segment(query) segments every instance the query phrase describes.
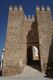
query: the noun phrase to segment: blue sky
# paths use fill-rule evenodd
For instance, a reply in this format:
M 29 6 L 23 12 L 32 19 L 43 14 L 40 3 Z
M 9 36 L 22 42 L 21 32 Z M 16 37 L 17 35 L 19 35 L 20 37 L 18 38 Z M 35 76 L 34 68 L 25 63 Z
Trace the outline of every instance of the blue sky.
M 12 6 L 17 5 L 17 6 L 22 5 L 24 10 L 24 12 L 26 15 L 30 14 L 28 15 L 33 15 L 31 14 L 35 15 L 35 9 L 36 5 L 42 6 L 43 5 L 46 7 L 48 4 L 51 8 L 52 15 L 53 17 L 53 0 L 0 0 L 0 54 L 1 54 L 2 49 L 4 46 L 6 35 L 6 31 L 8 18 L 8 10 L 10 3 Z

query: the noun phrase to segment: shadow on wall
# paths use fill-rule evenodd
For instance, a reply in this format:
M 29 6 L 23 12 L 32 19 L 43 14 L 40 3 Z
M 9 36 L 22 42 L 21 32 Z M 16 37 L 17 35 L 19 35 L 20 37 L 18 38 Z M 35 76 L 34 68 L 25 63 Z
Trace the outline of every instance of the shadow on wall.
M 39 39 L 38 34 L 37 21 L 36 16 L 35 19 L 36 21 L 32 23 L 31 28 L 32 29 L 28 32 L 27 39 L 27 64 L 32 67 L 38 70 L 42 70 L 40 68 L 40 52 L 38 53 L 39 55 L 39 60 L 33 60 L 33 57 L 32 46 L 36 46 L 38 49 L 39 51 Z
M 2 70 L 0 70 L 0 76 L 2 76 Z
M 52 40 L 49 52 L 48 63 L 46 73 L 47 76 L 45 77 L 48 77 L 53 78 L 53 37 L 52 35 Z

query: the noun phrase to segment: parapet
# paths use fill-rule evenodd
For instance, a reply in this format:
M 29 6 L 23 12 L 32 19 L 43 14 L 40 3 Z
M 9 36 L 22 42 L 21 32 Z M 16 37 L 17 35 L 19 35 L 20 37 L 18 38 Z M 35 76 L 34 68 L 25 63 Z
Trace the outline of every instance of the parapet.
M 34 15 L 30 16 L 32 15 L 25 16 L 27 15 L 24 15 L 24 19 L 27 21 L 35 21 L 35 16 Z
M 11 4 L 9 7 L 9 10 L 13 10 L 13 8 Z
M 23 9 L 21 5 L 19 7 L 16 5 L 14 6 L 10 5 L 9 8 L 10 11 L 18 10 L 22 11 Z
M 48 6 L 47 5 L 47 10 L 50 11 L 50 7 Z
M 18 7 L 16 6 L 14 6 L 14 10 L 18 10 Z
M 45 7 L 43 5 L 41 8 L 42 11 L 45 11 Z
M 32 19 L 31 18 L 30 14 L 29 16 L 28 14 L 28 20 Z
M 40 7 L 38 6 L 36 6 L 36 11 L 40 11 Z
M 23 10 L 22 6 L 20 4 L 19 9 L 19 10 Z
M 35 20 L 35 16 L 33 14 L 32 16 L 32 20 Z
M 27 20 L 27 16 L 25 15 L 24 14 L 24 19 Z
M 50 7 L 48 6 L 45 8 L 44 6 L 38 7 L 40 6 L 36 6 L 36 11 L 50 11 Z

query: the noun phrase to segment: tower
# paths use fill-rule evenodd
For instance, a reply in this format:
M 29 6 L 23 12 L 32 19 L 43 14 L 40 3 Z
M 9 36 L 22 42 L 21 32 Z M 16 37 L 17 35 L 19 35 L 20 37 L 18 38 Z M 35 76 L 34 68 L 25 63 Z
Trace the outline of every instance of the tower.
M 22 7 L 20 6 L 18 10 L 17 6 L 14 6 L 14 9 L 11 5 L 9 8 L 8 24 L 7 27 L 6 41 L 5 46 L 4 62 L 3 65 L 3 72 L 2 70 L 3 77 L 5 75 L 9 76 L 7 75 L 13 75 L 21 72 L 22 71 L 25 64 L 25 60 L 26 62 L 25 57 L 25 56 L 22 54 L 26 52 L 24 52 L 24 46 L 23 48 L 24 44 L 24 15 Z
M 46 73 L 46 71 L 48 63 L 49 54 L 52 54 L 50 52 L 50 48 L 52 40 L 53 28 L 52 23 L 51 10 L 49 6 L 47 6 L 46 10 L 43 5 L 41 8 L 38 6 L 36 8 L 37 21 L 38 25 L 39 39 L 39 45 L 40 51 L 41 65 L 41 69 L 43 73 Z

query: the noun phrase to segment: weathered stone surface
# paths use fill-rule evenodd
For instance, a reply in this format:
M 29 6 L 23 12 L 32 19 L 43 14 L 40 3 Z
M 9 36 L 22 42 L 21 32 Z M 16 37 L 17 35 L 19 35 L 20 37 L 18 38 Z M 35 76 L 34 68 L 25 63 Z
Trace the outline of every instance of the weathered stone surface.
M 3 75 L 13 75 L 17 73 L 22 72 L 22 70 L 26 63 L 26 54 L 25 56 L 26 49 L 23 47 L 26 46 L 24 38 L 24 16 L 23 18 L 24 14 L 23 16 L 23 11 L 19 10 L 20 11 L 15 10 L 13 11 L 9 11 L 8 25 L 7 29 L 7 33 L 5 47 L 4 61 L 3 66 Z
M 41 62 L 42 72 L 44 72 L 45 74 L 47 67 L 49 55 L 50 53 L 49 54 L 51 44 L 52 42 L 53 28 L 52 22 L 51 15 L 50 11 L 46 11 L 40 10 L 42 11 L 37 11 L 37 16 L 38 28 L 39 36 L 39 40 L 40 52 Z

